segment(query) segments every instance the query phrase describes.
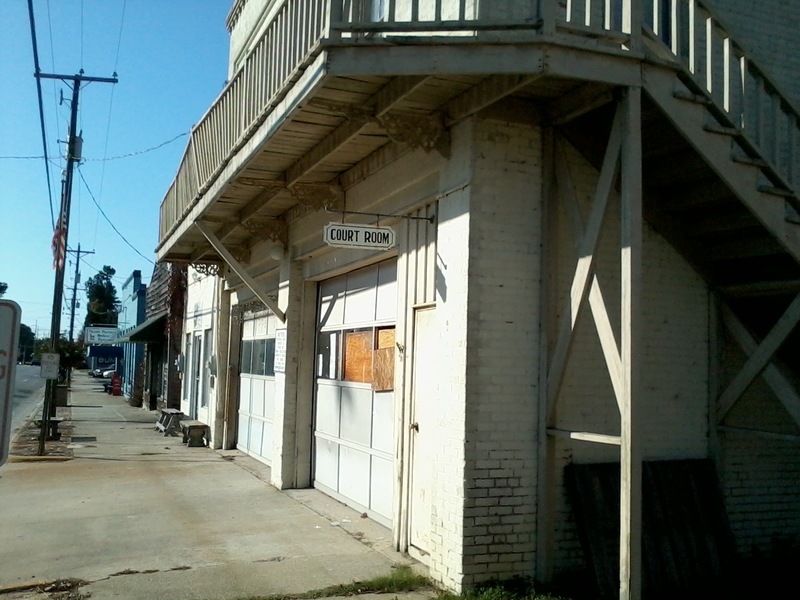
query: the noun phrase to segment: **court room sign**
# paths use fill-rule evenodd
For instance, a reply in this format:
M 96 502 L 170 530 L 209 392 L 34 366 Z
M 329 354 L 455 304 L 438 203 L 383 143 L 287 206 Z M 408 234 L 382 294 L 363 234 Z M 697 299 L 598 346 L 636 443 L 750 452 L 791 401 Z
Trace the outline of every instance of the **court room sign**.
M 330 223 L 324 227 L 323 236 L 325 243 L 331 246 L 344 248 L 386 250 L 393 248 L 396 243 L 396 235 L 394 230 L 389 227 L 336 223 Z

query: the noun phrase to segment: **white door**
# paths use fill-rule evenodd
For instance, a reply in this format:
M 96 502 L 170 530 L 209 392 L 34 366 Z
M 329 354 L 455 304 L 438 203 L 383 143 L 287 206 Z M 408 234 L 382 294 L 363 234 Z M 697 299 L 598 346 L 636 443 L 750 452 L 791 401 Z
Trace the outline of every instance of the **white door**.
M 202 376 L 202 367 L 201 363 L 202 349 L 201 334 L 194 334 L 191 347 L 192 353 L 190 409 L 190 419 L 197 419 L 198 403 L 201 386 Z
M 412 390 L 411 454 L 411 493 L 409 542 L 412 546 L 426 554 L 429 548 L 429 543 L 432 514 L 431 486 L 432 482 L 432 457 L 436 456 L 435 439 L 436 421 L 435 410 L 436 404 L 434 388 L 436 380 L 436 363 L 435 308 L 429 307 L 415 311 L 414 324 Z

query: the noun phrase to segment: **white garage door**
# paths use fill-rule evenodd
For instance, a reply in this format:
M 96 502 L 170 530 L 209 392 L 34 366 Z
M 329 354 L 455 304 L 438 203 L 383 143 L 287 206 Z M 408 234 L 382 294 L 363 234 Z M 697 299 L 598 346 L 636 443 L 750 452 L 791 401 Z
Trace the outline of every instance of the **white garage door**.
M 271 464 L 273 449 L 273 424 L 275 389 L 274 376 L 275 324 L 273 315 L 266 315 L 243 320 L 242 343 L 240 353 L 240 377 L 237 440 L 237 448 L 266 463 Z
M 317 488 L 338 498 L 387 526 L 391 526 L 393 495 L 394 435 L 394 391 L 395 322 L 397 305 L 396 262 L 392 261 L 356 271 L 320 284 L 316 372 L 314 484 Z

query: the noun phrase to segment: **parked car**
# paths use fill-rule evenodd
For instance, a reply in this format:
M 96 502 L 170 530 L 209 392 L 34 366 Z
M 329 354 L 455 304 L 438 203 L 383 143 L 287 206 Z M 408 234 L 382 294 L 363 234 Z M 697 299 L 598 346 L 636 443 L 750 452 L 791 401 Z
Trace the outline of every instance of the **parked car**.
M 110 369 L 102 372 L 102 377 L 105 379 L 109 379 L 116 373 L 116 369 Z

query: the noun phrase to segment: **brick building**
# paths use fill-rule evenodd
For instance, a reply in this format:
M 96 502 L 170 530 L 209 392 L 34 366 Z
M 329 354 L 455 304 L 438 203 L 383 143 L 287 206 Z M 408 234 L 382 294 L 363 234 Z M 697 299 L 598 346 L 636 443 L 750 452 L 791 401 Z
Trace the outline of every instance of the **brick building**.
M 390 527 L 396 547 L 427 563 L 435 580 L 456 591 L 489 579 L 523 575 L 546 581 L 591 570 L 601 592 L 630 599 L 661 582 L 680 588 L 705 576 L 724 575 L 730 551 L 742 556 L 798 543 L 800 524 L 800 404 L 795 325 L 800 317 L 800 203 L 795 192 L 798 118 L 796 52 L 775 53 L 794 38 L 787 26 L 798 9 L 776 0 L 759 4 L 758 13 L 741 1 L 588 2 L 236 0 L 227 19 L 231 37 L 229 85 L 195 128 L 180 169 L 161 206 L 159 260 L 193 265 L 224 280 L 217 288 L 214 351 L 196 364 L 214 371 L 214 409 L 206 414 L 218 447 L 238 447 L 270 465 L 273 484 L 281 488 L 315 486 Z M 676 547 L 699 548 L 696 529 L 709 541 L 692 562 Z M 707 573 L 686 571 L 705 560 Z

